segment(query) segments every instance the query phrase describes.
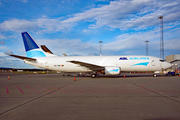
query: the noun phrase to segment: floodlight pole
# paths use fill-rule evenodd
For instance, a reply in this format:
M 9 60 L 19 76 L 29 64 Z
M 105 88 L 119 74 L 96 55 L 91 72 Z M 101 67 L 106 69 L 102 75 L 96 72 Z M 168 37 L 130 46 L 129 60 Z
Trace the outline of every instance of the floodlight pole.
M 99 41 L 100 45 L 100 55 L 102 55 L 101 47 L 101 43 L 103 43 L 103 41 Z
M 161 31 L 160 36 L 161 36 L 160 39 L 160 59 L 161 57 L 164 61 L 164 48 L 163 35 L 163 16 L 161 16 L 157 19 L 161 19 L 160 24 L 161 24 L 160 31 Z
M 148 42 L 150 41 L 146 40 L 145 43 L 146 41 L 146 56 L 148 56 Z

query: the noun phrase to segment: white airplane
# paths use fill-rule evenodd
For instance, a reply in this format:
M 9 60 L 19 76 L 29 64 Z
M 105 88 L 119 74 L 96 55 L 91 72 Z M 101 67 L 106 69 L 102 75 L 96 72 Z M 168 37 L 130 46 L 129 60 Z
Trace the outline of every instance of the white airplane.
M 42 68 L 59 72 L 63 72 L 68 73 L 74 72 L 83 73 L 87 73 L 91 74 L 91 77 L 94 78 L 99 74 L 109 75 L 113 75 L 117 76 L 121 74 L 121 72 L 134 72 L 138 71 L 140 72 L 157 71 L 171 67 L 171 64 L 159 58 L 150 56 L 125 56 L 127 55 L 119 56 L 67 56 L 63 57 L 63 56 L 54 55 L 46 46 L 42 46 L 40 47 L 32 38 L 27 32 L 23 32 L 22 35 L 27 57 L 20 56 L 18 55 L 9 55 L 18 58 L 23 59 L 25 63 L 32 65 L 36 67 Z

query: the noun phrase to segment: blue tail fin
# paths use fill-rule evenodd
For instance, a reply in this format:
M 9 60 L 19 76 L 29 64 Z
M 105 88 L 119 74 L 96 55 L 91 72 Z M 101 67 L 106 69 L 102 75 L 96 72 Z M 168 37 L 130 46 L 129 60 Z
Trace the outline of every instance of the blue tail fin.
M 27 32 L 23 32 L 22 34 L 21 32 L 23 40 L 27 56 L 28 57 L 32 58 L 33 57 L 46 57 L 46 56 L 44 52 L 39 46 L 32 38 Z
M 21 32 L 23 40 L 26 52 L 33 49 L 37 49 L 40 47 L 36 44 L 38 43 L 35 43 L 35 42 L 27 32 L 23 32 L 22 34 Z

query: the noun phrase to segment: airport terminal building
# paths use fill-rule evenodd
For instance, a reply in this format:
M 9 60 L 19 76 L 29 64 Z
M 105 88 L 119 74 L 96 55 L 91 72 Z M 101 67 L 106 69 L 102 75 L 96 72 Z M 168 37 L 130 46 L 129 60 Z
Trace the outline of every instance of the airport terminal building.
M 172 65 L 172 69 L 175 70 L 179 68 L 180 68 L 180 54 L 175 54 L 167 56 L 166 57 L 166 61 L 171 63 Z

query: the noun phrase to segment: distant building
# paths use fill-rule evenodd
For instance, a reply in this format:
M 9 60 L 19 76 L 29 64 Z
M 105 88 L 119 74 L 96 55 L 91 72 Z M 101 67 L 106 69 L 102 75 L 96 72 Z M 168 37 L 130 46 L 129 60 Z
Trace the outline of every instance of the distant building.
M 172 69 L 176 70 L 176 69 L 180 67 L 180 54 L 175 54 L 167 56 L 166 57 L 166 61 L 171 63 L 172 65 Z

